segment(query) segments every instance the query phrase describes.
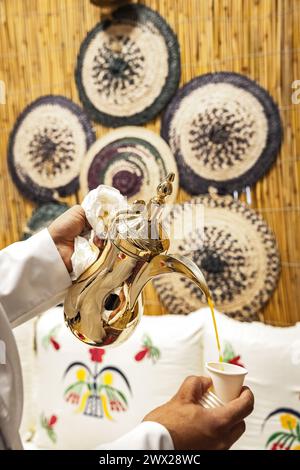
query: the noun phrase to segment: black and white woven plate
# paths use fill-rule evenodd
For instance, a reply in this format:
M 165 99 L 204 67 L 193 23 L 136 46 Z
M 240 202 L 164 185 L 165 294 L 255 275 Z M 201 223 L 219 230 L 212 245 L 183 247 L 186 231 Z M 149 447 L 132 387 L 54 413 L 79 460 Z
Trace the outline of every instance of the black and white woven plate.
M 79 171 L 82 160 L 89 147 L 95 141 L 95 135 L 87 116 L 79 106 L 63 96 L 53 95 L 47 95 L 38 99 L 25 108 L 18 118 L 10 136 L 8 148 L 8 165 L 13 181 L 24 196 L 34 201 L 41 202 L 47 202 L 55 200 L 73 193 L 78 189 L 79 181 Z
M 255 82 L 240 74 L 225 72 L 220 72 L 196 77 L 179 90 L 169 105 L 163 117 L 161 134 L 168 143 L 177 160 L 181 186 L 191 194 L 195 195 L 208 192 L 208 186 L 215 186 L 221 193 L 229 193 L 253 184 L 265 174 L 275 160 L 281 144 L 282 132 L 280 117 L 278 108 L 269 93 Z
M 99 23 L 88 33 L 80 48 L 75 75 L 80 98 L 84 106 L 92 118 L 106 126 L 113 127 L 142 124 L 154 118 L 167 104 L 177 89 L 180 77 L 180 54 L 177 38 L 171 28 L 159 14 L 146 6 L 137 4 L 123 6 L 114 11 L 111 18 Z
M 178 188 L 178 176 L 176 162 L 166 142 L 158 135 L 151 131 L 141 127 L 127 126 L 112 131 L 96 141 L 89 150 L 83 163 L 80 175 L 80 184 L 84 195 L 101 184 L 115 187 L 130 201 L 137 199 L 147 200 L 155 194 L 157 185 L 171 172 L 175 173 L 172 195 L 168 199 L 168 203 L 175 200 Z
M 244 204 L 234 200 L 231 196 L 219 197 L 207 195 L 194 198 L 187 203 L 178 205 L 171 211 L 170 225 L 172 236 L 169 252 L 186 256 L 195 262 L 202 271 L 207 282 L 217 309 L 238 320 L 245 321 L 260 320 L 259 311 L 268 301 L 276 287 L 280 271 L 280 259 L 275 238 L 265 222 L 259 215 Z M 204 306 L 206 302 L 204 294 L 188 279 L 174 274 L 162 276 L 154 281 L 160 299 L 170 313 L 179 314 L 186 314 Z

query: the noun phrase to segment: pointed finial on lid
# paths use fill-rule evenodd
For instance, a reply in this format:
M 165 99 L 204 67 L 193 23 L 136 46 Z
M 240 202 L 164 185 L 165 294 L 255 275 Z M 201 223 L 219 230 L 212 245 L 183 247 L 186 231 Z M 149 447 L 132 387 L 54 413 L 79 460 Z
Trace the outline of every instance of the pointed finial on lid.
M 157 195 L 151 199 L 151 202 L 154 203 L 159 204 L 163 204 L 165 201 L 166 197 L 172 194 L 173 188 L 172 182 L 174 181 L 175 177 L 175 173 L 169 173 L 164 181 L 161 182 L 157 187 Z

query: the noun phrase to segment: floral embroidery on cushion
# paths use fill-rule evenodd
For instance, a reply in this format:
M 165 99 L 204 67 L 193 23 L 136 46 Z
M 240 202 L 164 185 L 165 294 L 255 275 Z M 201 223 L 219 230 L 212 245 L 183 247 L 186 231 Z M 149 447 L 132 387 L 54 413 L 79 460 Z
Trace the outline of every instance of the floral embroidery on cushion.
M 128 401 L 126 395 L 127 390 L 131 393 L 131 388 L 127 378 L 119 368 L 110 366 L 99 368 L 99 364 L 102 363 L 105 350 L 100 348 L 91 348 L 89 351 L 91 364 L 88 365 L 82 362 L 74 362 L 69 365 L 65 372 L 64 377 L 66 377 L 70 372 L 75 370 L 75 375 L 76 381 L 72 383 L 64 390 L 64 399 L 72 405 L 76 405 L 75 412 L 84 414 L 88 416 L 113 420 L 113 413 L 124 412 L 128 409 Z M 126 390 L 117 388 L 114 383 L 118 377 Z
M 53 443 L 56 443 L 57 439 L 57 437 L 54 427 L 56 424 L 58 419 L 56 415 L 51 415 L 49 419 L 44 416 L 46 415 L 42 414 L 40 418 L 40 420 L 42 428 L 46 431 L 48 436 Z
M 158 348 L 154 346 L 151 339 L 146 333 L 143 337 L 142 343 L 141 350 L 137 352 L 134 358 L 138 363 L 146 358 L 147 358 L 151 359 L 153 363 L 156 363 L 157 361 L 160 357 L 160 352 Z
M 275 410 L 268 415 L 264 421 L 262 428 L 263 428 L 268 420 L 276 415 L 278 418 L 278 422 L 279 430 L 271 434 L 266 442 L 265 447 L 271 450 L 300 450 L 300 413 L 292 409 L 288 408 L 280 408 Z
M 103 358 L 104 353 L 105 355 L 105 350 L 101 348 L 90 348 L 89 351 L 91 357 L 91 361 L 101 363 Z
M 57 340 L 57 336 L 58 332 L 61 327 L 61 325 L 56 325 L 55 327 L 51 329 L 49 333 L 42 338 L 42 343 L 44 348 L 47 349 L 51 345 L 57 352 L 60 348 L 60 345 Z
M 236 354 L 232 346 L 229 342 L 226 342 L 223 351 L 223 358 L 224 362 L 225 362 L 237 365 L 242 367 L 246 367 L 240 362 L 241 356 Z

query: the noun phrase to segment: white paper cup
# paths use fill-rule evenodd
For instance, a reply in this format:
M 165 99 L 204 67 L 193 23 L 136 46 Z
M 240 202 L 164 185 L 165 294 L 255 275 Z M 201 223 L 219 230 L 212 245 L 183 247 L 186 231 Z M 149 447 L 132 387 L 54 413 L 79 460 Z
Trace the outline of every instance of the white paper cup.
M 245 377 L 248 372 L 245 368 L 233 364 L 220 362 L 207 362 L 205 366 L 208 373 L 212 380 L 215 393 L 219 399 L 221 399 L 225 404 L 239 396 L 244 382 Z

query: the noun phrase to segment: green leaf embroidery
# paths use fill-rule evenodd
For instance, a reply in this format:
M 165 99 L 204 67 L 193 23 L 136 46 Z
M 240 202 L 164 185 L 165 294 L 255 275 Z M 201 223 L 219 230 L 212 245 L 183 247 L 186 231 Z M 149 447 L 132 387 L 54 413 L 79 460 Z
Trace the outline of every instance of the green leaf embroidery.
M 40 422 L 42 427 L 45 428 L 48 426 L 48 423 L 46 418 L 43 413 L 40 418 Z
M 151 348 L 152 346 L 152 341 L 150 337 L 148 336 L 150 335 L 145 334 L 143 338 L 143 345 L 146 347 Z
M 298 422 L 295 430 L 296 432 L 297 438 L 300 443 L 300 424 L 298 420 Z
M 57 325 L 51 329 L 48 335 L 48 337 L 55 336 L 56 336 L 56 335 L 58 331 L 61 327 L 60 323 L 59 325 Z
M 55 337 L 58 331 L 61 327 L 61 325 L 59 324 L 52 328 L 48 334 L 43 337 L 42 342 L 43 347 L 46 349 L 48 348 L 50 340 L 51 337 Z
M 158 348 L 156 347 L 152 347 L 152 352 L 154 356 L 158 359 L 160 356 L 160 352 Z
M 266 447 L 273 441 L 277 438 L 280 437 L 279 441 L 278 442 L 284 437 L 286 436 L 290 436 L 291 435 L 287 433 L 282 431 L 278 431 L 280 432 L 276 432 L 271 435 L 266 443 L 265 447 Z
M 116 390 L 116 392 L 121 398 L 126 405 L 127 406 L 128 406 L 128 402 L 125 396 L 121 391 L 116 389 L 115 392 Z
M 49 428 L 47 429 L 48 435 L 50 439 L 53 443 L 56 443 L 57 439 L 57 438 L 56 434 L 52 428 Z
M 295 436 L 292 434 L 289 435 L 285 438 L 281 440 L 281 443 L 283 447 L 287 447 L 287 444 L 289 440 L 294 439 Z
M 78 381 L 74 383 L 67 387 L 65 391 L 64 390 L 64 395 L 66 395 L 69 391 L 74 390 L 81 390 L 79 391 L 79 395 L 81 391 L 83 386 L 88 386 L 88 384 L 86 382 L 82 381 Z M 80 386 L 80 389 L 79 388 Z
M 289 439 L 288 438 L 285 444 L 285 446 L 289 449 L 291 448 L 293 444 L 296 439 L 297 438 L 293 435 L 291 435 L 290 438 L 291 440 L 289 444 L 287 444 Z
M 124 394 L 119 390 L 113 387 L 106 385 L 104 385 L 105 391 L 106 391 L 109 398 L 113 398 L 114 400 L 115 395 L 119 395 L 119 396 L 124 403 L 128 406 L 128 402 Z
M 223 352 L 223 356 L 224 362 L 229 362 L 234 356 L 235 358 L 235 353 L 230 343 L 228 342 L 226 342 L 225 345 Z
M 156 362 L 160 357 L 160 353 L 159 349 L 153 346 L 152 347 L 150 351 L 150 357 L 151 357 L 154 364 L 156 363 Z

